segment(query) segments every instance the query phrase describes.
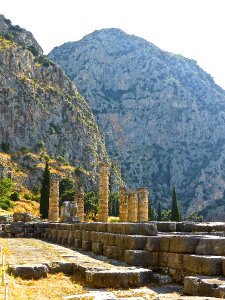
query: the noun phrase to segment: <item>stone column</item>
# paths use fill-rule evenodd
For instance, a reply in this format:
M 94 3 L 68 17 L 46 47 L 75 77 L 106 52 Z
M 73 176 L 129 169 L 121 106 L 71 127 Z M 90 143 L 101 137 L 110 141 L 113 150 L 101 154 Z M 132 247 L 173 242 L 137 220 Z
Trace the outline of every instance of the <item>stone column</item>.
M 84 220 L 84 195 L 83 191 L 75 191 L 75 199 L 77 203 L 78 208 L 77 215 L 79 218 L 80 222 L 83 222 Z
M 99 177 L 99 190 L 98 209 L 98 221 L 101 222 L 107 222 L 108 220 L 108 204 L 109 184 L 109 176 L 108 167 L 107 165 L 102 163 L 100 166 Z
M 59 181 L 53 180 L 52 179 L 50 188 L 49 205 L 48 220 L 53 222 L 57 222 L 59 219 Z
M 127 196 L 125 187 L 120 187 L 119 194 L 119 199 L 120 203 L 119 210 L 119 218 L 120 222 L 127 222 L 128 212 L 128 198 Z
M 148 222 L 148 197 L 149 193 L 147 188 L 145 187 L 141 187 L 137 189 L 138 197 L 138 222 Z
M 133 191 L 131 191 L 130 193 L 129 191 L 128 198 L 128 222 L 137 222 L 138 206 L 138 199 L 137 192 Z

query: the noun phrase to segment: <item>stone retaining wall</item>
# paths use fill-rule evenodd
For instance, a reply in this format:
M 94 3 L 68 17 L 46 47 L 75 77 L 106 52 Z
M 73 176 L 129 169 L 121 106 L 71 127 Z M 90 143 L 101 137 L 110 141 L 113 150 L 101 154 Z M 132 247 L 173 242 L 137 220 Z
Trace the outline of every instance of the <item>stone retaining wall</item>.
M 154 270 L 160 268 L 168 271 L 176 281 L 182 281 L 184 276 L 197 274 L 198 275 L 216 276 L 220 275 L 225 276 L 225 237 L 215 236 L 211 234 L 224 234 L 225 227 L 225 223 L 207 224 L 203 224 L 167 222 L 133 223 L 106 223 L 102 222 L 86 223 L 78 223 L 74 224 L 66 223 L 11 222 L 11 223 L 4 222 L 0 227 L 0 237 L 24 237 L 41 238 L 51 242 L 71 246 L 78 250 L 80 248 L 86 251 L 91 251 L 96 254 L 105 256 L 114 259 L 125 262 L 130 265 L 148 267 Z

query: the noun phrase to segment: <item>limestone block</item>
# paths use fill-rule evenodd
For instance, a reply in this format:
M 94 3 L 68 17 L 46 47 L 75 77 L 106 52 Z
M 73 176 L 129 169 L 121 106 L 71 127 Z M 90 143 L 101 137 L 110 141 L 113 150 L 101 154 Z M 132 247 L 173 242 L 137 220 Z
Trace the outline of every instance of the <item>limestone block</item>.
M 74 245 L 74 238 L 75 240 L 74 236 L 74 232 L 72 231 L 70 231 L 68 235 L 68 245 L 70 246 Z
M 112 246 L 116 245 L 116 234 L 109 233 L 106 233 L 102 234 L 102 240 L 101 240 L 104 245 L 108 246 Z
M 213 232 L 217 232 L 221 231 L 224 232 L 225 230 L 225 223 L 219 222 L 210 222 L 208 223 L 200 223 L 194 224 L 192 232 L 206 232 L 210 233 Z
M 15 275 L 13 276 L 18 276 L 24 279 L 38 279 L 47 277 L 48 269 L 46 265 L 38 264 L 34 265 L 25 264 L 21 265 L 17 265 L 9 266 L 9 270 L 8 268 L 9 273 Z
M 195 254 L 195 251 L 198 244 L 201 238 L 197 237 L 188 236 L 184 235 L 186 236 L 175 236 L 171 237 L 169 247 L 169 252 L 182 253 L 188 253 Z
M 124 224 L 127 224 L 125 223 L 108 223 L 107 226 L 107 231 L 110 233 L 112 233 L 125 234 L 125 228 Z
M 119 248 L 123 248 L 125 243 L 125 235 L 121 234 L 117 234 L 116 237 L 116 242 L 115 240 L 116 246 L 118 246 Z
M 167 221 L 169 222 L 157 222 L 157 228 L 159 232 L 176 232 L 176 222 L 171 222 Z
M 152 252 L 153 252 L 159 251 L 159 241 L 161 237 L 159 236 L 150 236 L 152 237 L 147 237 L 146 246 L 145 245 L 145 250 Z
M 169 252 L 170 244 L 170 242 L 172 238 L 172 236 L 160 236 L 159 243 L 159 247 L 161 252 Z
M 158 263 L 160 267 L 168 267 L 169 253 L 167 252 L 158 252 Z
M 154 267 L 158 267 L 159 265 L 159 252 L 149 252 L 149 266 Z
M 119 250 L 117 246 L 106 246 L 106 250 L 104 255 L 108 258 L 113 259 L 118 259 L 119 254 Z
M 74 245 L 75 249 L 83 248 L 82 247 L 82 240 L 80 239 L 75 239 L 74 241 Z
M 146 245 L 147 238 L 146 236 L 142 236 L 138 235 L 137 236 L 133 235 L 126 235 L 124 238 L 124 245 L 122 245 L 123 250 L 124 249 L 133 250 L 144 250 Z
M 158 233 L 157 227 L 156 224 L 152 223 L 139 223 L 138 226 L 138 234 L 142 235 L 153 236 L 157 235 Z
M 209 297 L 216 297 L 217 300 L 219 298 L 225 298 L 225 283 L 224 278 L 211 278 L 209 277 L 205 278 L 201 276 L 202 277 L 199 277 L 189 276 L 184 278 L 184 293 L 188 295 L 199 296 L 206 296 L 207 298 L 208 299 L 215 299 L 216 298 L 208 298 Z
M 176 231 L 179 232 L 192 232 L 194 225 L 194 223 L 192 222 L 177 222 L 176 227 Z
M 82 249 L 86 251 L 91 251 L 91 247 L 92 245 L 91 241 L 88 241 L 82 240 Z
M 222 257 L 216 256 L 210 256 L 190 255 L 186 254 L 184 255 L 183 264 L 184 270 L 192 274 L 209 275 L 207 276 L 216 275 L 220 275 L 223 273 L 222 266 Z
M 82 236 L 82 240 L 89 240 L 90 238 L 90 231 L 82 231 L 81 236 Z
M 79 230 L 75 230 L 74 235 L 75 238 L 80 239 L 81 239 L 81 231 Z
M 102 255 L 103 253 L 103 244 L 101 243 L 92 243 L 92 250 L 94 254 L 98 255 Z
M 87 285 L 93 287 L 97 288 L 112 287 L 114 288 L 119 287 L 127 288 L 130 287 L 138 287 L 143 286 L 148 284 L 152 281 L 153 277 L 152 275 L 152 271 L 147 269 L 143 269 L 139 269 L 126 271 L 120 270 L 107 270 L 95 272 L 91 271 L 91 270 L 86 272 L 86 281 Z
M 146 267 L 150 265 L 150 259 L 149 252 L 144 250 L 125 250 L 125 261 L 128 265 L 137 266 L 141 266 Z
M 100 232 L 106 232 L 107 230 L 107 224 L 109 223 L 105 222 L 106 223 L 103 222 L 101 223 L 97 223 L 97 231 Z
M 221 238 L 215 237 L 212 237 L 208 238 L 201 238 L 199 243 L 197 247 L 196 248 L 196 254 L 211 255 L 217 255 L 221 256 L 225 255 L 225 238 L 219 237 Z
M 183 254 L 177 253 L 168 253 L 168 260 L 167 265 L 169 268 L 178 269 L 183 269 Z

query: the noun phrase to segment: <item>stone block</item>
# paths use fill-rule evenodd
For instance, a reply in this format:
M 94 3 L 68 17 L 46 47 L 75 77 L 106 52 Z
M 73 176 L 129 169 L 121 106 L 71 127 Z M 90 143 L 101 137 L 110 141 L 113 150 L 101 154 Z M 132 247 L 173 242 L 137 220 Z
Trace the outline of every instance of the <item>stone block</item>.
M 68 275 L 73 274 L 73 263 L 69 262 L 61 261 L 57 261 L 53 263 L 48 265 L 49 273 L 55 274 L 58 273 L 62 272 L 63 273 Z
M 171 222 L 167 221 L 169 222 L 157 222 L 157 228 L 159 232 L 176 232 L 176 222 Z
M 161 267 L 168 267 L 169 253 L 167 252 L 158 252 L 158 265 Z
M 106 254 L 104 254 L 107 258 L 114 259 L 118 259 L 119 254 L 119 250 L 118 247 L 114 246 L 106 246 L 105 252 L 104 253 Z
M 70 231 L 68 235 L 68 245 L 70 246 L 74 245 L 74 238 L 75 240 L 74 235 L 74 231 Z
M 77 239 L 81 239 L 81 231 L 79 230 L 75 230 L 74 233 L 74 237 Z
M 158 267 L 159 265 L 159 253 L 157 252 L 149 252 L 149 266 L 154 267 Z
M 92 246 L 92 250 L 94 254 L 98 255 L 102 255 L 103 253 L 103 244 L 101 243 L 94 243 L 93 241 Z
M 119 234 L 117 234 L 116 237 L 116 242 L 115 240 L 116 246 L 118 246 L 119 248 L 123 248 L 124 247 L 125 239 L 125 235 Z
M 167 260 L 167 265 L 169 268 L 178 269 L 182 269 L 183 267 L 183 254 L 177 253 L 169 253 L 167 254 L 168 262 Z
M 150 236 L 152 237 L 147 237 L 147 241 L 146 243 L 145 250 L 152 252 L 160 251 L 159 250 L 159 241 L 161 237 L 159 236 Z
M 192 232 L 194 225 L 194 223 L 192 222 L 177 222 L 176 227 L 176 231 L 179 232 Z
M 91 251 L 91 247 L 92 245 L 91 241 L 88 241 L 82 240 L 82 249 L 86 251 Z
M 80 239 L 75 239 L 74 242 L 74 248 L 77 249 L 82 248 L 82 240 Z
M 112 246 L 116 245 L 116 234 L 108 233 L 103 233 L 102 236 L 101 241 L 104 245 L 108 246 Z
M 8 270 L 10 274 L 13 274 L 14 276 L 18 276 L 24 279 L 38 279 L 47 277 L 48 270 L 47 266 L 42 264 L 38 264 L 34 265 L 25 264 L 23 265 L 17 265 L 9 266 Z
M 98 288 L 104 288 L 111 287 L 115 288 L 120 287 L 124 288 L 133 287 L 137 287 L 144 286 L 152 281 L 153 275 L 152 277 L 152 272 L 151 270 L 141 269 L 137 269 L 135 270 L 123 271 L 113 270 L 97 271 L 99 272 L 87 271 L 86 274 L 86 282 L 88 286 Z
M 189 253 L 194 254 L 197 246 L 200 240 L 200 238 L 199 237 L 195 237 L 189 236 L 183 235 L 185 236 L 175 236 L 171 237 L 169 247 L 169 252 L 180 253 Z
M 123 249 L 132 250 L 144 250 L 146 245 L 147 238 L 146 236 L 134 235 L 126 235 L 124 238 L 124 242 Z
M 209 256 L 191 255 L 185 254 L 183 260 L 183 264 L 184 270 L 191 274 L 208 275 L 208 276 L 217 275 L 222 275 L 223 273 L 222 265 L 223 261 L 222 262 L 222 257 L 216 256 Z
M 126 223 L 108 223 L 107 226 L 107 231 L 110 233 L 125 234 L 125 228 L 124 224 Z
M 210 222 L 208 223 L 200 223 L 194 224 L 192 232 L 209 232 L 207 233 L 216 232 L 220 232 L 220 231 L 224 232 L 225 230 L 225 223 L 219 222 Z
M 172 238 L 172 236 L 160 236 L 159 241 L 159 248 L 161 252 L 169 252 L 170 244 L 170 242 Z
M 153 223 L 139 223 L 138 226 L 138 234 L 142 235 L 151 236 L 156 236 L 158 234 L 157 225 Z
M 196 248 L 196 254 L 211 255 L 225 256 L 225 238 L 219 237 L 221 238 L 215 237 L 211 237 L 209 238 L 201 238 L 197 247 Z
M 98 222 L 97 225 L 97 231 L 100 232 L 107 232 L 107 224 L 109 223 L 105 222 L 106 223 L 102 222 Z
M 150 263 L 149 261 L 150 259 L 149 252 L 144 250 L 125 250 L 125 262 L 129 265 L 135 266 L 139 266 L 148 267 Z
M 221 298 L 225 298 L 225 283 L 224 278 L 208 278 L 210 277 L 205 278 L 201 276 L 202 277 L 200 277 L 189 276 L 184 278 L 184 293 L 188 295 L 198 296 L 201 297 L 206 295 L 207 299 L 213 299 L 207 297 L 215 297 L 216 299 Z
M 89 240 L 90 238 L 90 231 L 85 230 L 81 232 L 82 241 L 83 240 Z

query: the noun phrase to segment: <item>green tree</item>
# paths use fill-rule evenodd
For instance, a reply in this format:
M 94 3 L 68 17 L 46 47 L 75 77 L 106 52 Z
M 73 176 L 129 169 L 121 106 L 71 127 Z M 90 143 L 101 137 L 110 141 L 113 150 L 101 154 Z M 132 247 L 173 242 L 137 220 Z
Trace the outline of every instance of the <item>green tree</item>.
M 172 208 L 171 217 L 171 221 L 180 221 L 180 214 L 178 204 L 176 193 L 175 186 L 173 187 L 172 198 Z
M 119 216 L 119 194 L 116 192 L 110 192 L 109 197 L 109 216 Z
M 86 214 L 90 213 L 97 214 L 98 208 L 98 201 L 97 192 L 93 191 L 89 192 L 85 194 L 84 195 L 84 210 Z
M 60 204 L 65 201 L 72 201 L 74 198 L 74 183 L 72 179 L 70 178 L 65 178 L 61 180 L 59 186 L 59 192 Z
M 0 207 L 5 210 L 9 210 L 7 209 L 9 208 L 11 203 L 10 202 L 10 196 L 12 191 L 13 183 L 9 178 L 5 177 L 4 178 L 0 180 Z
M 49 202 L 50 188 L 50 174 L 48 162 L 46 160 L 45 168 L 43 174 L 42 184 L 41 188 L 40 205 L 40 214 L 42 218 L 43 219 L 47 219 L 48 217 Z
M 162 221 L 162 216 L 161 205 L 159 201 L 158 206 L 157 217 L 157 221 Z
M 150 221 L 155 221 L 157 218 L 156 212 L 154 208 L 151 206 L 150 209 Z

